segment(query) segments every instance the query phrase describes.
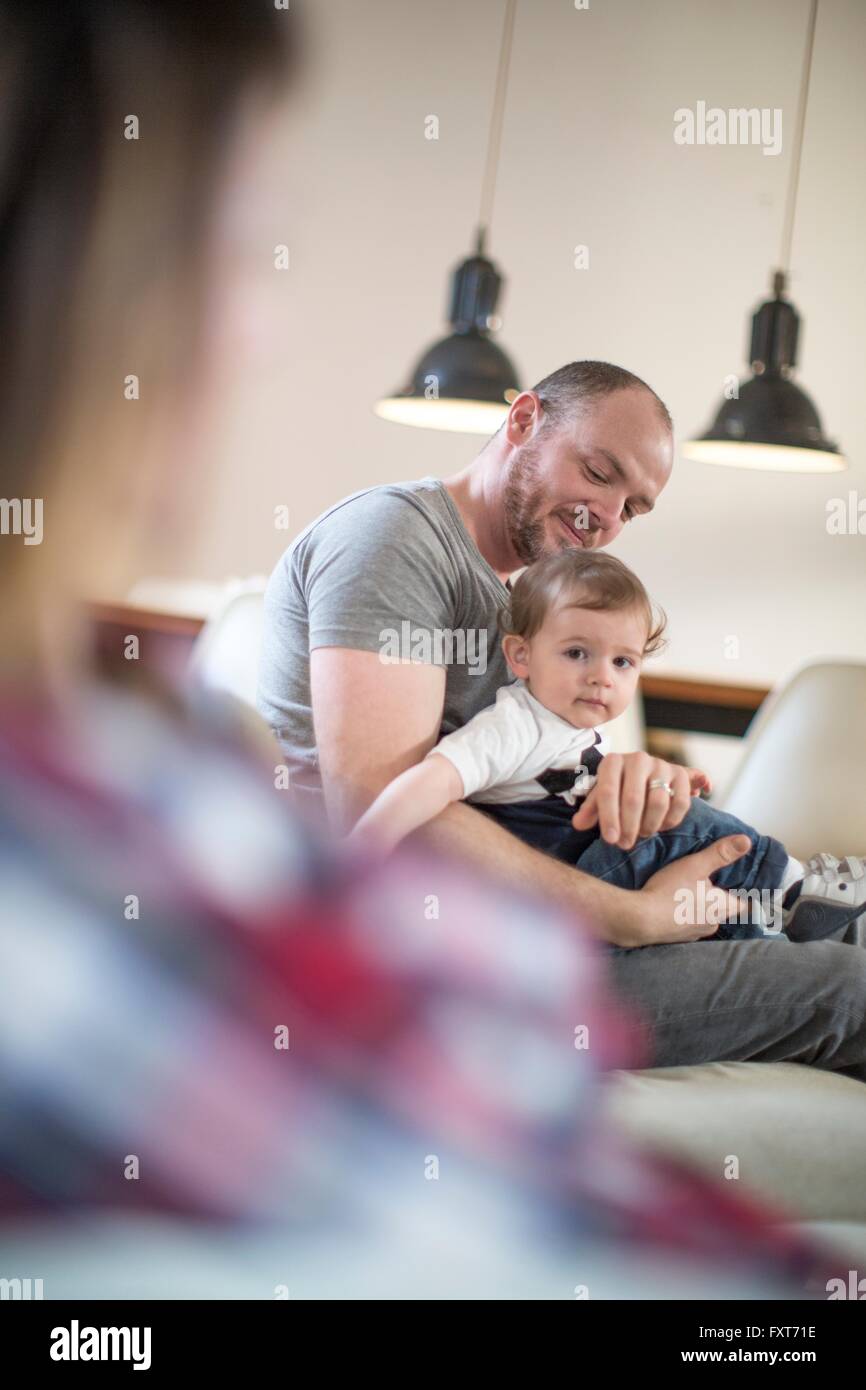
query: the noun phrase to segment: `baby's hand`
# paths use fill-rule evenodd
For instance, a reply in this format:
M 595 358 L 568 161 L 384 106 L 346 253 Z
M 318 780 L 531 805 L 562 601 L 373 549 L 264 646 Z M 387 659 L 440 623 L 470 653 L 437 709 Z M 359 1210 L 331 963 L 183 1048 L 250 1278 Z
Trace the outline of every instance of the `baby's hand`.
M 690 792 L 692 796 L 700 795 L 701 792 L 705 791 L 710 794 L 713 789 L 711 781 L 708 775 L 703 771 L 693 768 L 685 768 L 689 778 Z

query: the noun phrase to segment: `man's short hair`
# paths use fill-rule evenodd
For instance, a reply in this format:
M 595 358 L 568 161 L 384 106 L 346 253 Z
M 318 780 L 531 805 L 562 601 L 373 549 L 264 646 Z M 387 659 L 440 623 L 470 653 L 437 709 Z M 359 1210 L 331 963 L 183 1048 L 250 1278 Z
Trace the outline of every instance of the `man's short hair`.
M 571 414 L 579 413 L 586 405 L 621 390 L 638 389 L 646 391 L 655 401 L 660 419 L 669 430 L 673 431 L 673 419 L 664 403 L 646 382 L 628 370 L 606 362 L 587 360 L 567 364 L 543 379 L 532 388 L 539 396 L 548 422 L 555 423 Z

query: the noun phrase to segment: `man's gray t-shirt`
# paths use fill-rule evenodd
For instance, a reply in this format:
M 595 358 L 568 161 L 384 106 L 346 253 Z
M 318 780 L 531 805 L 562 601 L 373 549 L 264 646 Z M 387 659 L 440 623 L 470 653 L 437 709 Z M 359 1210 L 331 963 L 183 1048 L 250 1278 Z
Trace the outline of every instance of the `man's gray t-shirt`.
M 265 595 L 265 628 L 259 677 L 258 708 L 278 737 L 295 788 L 322 796 L 311 707 L 308 654 L 316 647 L 334 646 L 381 653 L 383 660 L 421 659 L 446 668 L 446 685 L 440 736 L 455 730 L 496 699 L 496 689 L 513 679 L 502 654 L 496 618 L 510 594 L 468 534 L 456 505 L 441 481 L 428 476 L 419 480 L 377 486 L 354 493 L 323 513 L 301 532 L 277 564 Z

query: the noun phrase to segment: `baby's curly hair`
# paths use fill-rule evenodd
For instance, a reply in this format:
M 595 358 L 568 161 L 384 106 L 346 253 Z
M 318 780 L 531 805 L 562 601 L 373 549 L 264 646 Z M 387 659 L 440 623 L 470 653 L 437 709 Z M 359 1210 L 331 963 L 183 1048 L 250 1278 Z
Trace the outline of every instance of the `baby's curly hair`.
M 614 611 L 636 607 L 646 617 L 647 633 L 642 655 L 651 656 L 663 649 L 667 642 L 664 634 L 667 623 L 665 612 L 653 603 L 640 580 L 623 562 L 614 557 L 592 551 L 568 550 L 540 560 L 525 569 L 513 586 L 510 600 L 498 613 L 498 627 L 502 636 L 513 634 L 529 640 L 540 630 L 547 616 L 554 608 L 568 604 L 591 610 Z

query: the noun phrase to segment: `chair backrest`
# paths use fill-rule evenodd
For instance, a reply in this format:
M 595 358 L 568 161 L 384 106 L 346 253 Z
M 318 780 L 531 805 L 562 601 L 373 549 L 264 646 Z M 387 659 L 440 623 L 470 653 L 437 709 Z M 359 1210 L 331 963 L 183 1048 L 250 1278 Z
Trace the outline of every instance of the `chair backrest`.
M 263 588 L 257 587 L 234 595 L 208 620 L 195 643 L 190 661 L 190 676 L 209 688 L 226 692 L 254 709 L 264 622 Z
M 603 726 L 602 730 L 610 744 L 610 752 L 625 753 L 640 751 L 645 747 L 646 733 L 642 700 L 637 696 L 623 713 L 613 720 Z
M 866 854 L 866 663 L 819 662 L 805 666 L 765 702 L 746 737 L 743 757 L 720 803 L 722 809 L 780 840 L 795 857 L 803 858 L 822 850 L 837 854 Z

